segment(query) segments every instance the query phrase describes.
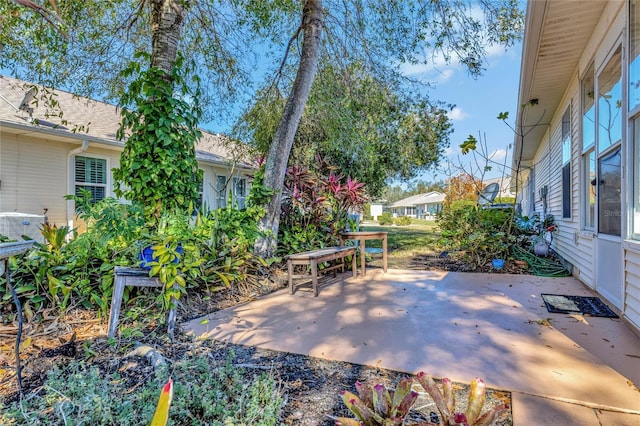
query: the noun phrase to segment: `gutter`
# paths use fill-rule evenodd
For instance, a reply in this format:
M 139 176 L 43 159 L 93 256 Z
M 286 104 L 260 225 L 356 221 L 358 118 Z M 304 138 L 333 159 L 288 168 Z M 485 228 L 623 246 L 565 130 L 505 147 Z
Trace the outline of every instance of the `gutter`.
M 72 179 L 74 175 L 74 171 L 72 159 L 76 155 L 86 151 L 89 147 L 90 143 L 88 139 L 84 139 L 81 146 L 70 151 L 67 156 L 67 164 L 68 168 L 67 179 L 67 194 L 75 194 L 75 185 Z M 73 227 L 73 218 L 75 211 L 75 204 L 73 200 L 67 200 L 66 207 L 66 211 L 67 223 L 70 229 L 74 228 Z

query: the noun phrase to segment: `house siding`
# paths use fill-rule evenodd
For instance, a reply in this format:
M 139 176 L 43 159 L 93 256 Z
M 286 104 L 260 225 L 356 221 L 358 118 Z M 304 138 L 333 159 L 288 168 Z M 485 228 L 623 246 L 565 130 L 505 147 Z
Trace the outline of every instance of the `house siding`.
M 627 242 L 624 248 L 624 271 L 626 287 L 625 290 L 624 313 L 627 319 L 640 329 L 640 244 Z
M 47 208 L 47 216 L 51 222 L 62 225 L 66 224 L 66 202 L 62 197 L 66 195 L 67 153 L 75 146 L 71 144 L 48 142 L 45 148 L 42 142 L 34 139 L 17 135 L 9 135 L 3 134 L 1 147 L 2 153 L 2 159 L 0 175 L 2 182 L 0 205 L 0 212 L 17 212 L 41 215 Z
M 41 215 L 46 211 L 48 221 L 59 226 L 68 225 L 74 226 L 81 225 L 73 215 L 74 205 L 63 197 L 73 192 L 72 170 L 73 163 L 69 164 L 69 153 L 81 146 L 77 143 L 67 143 L 2 132 L 0 138 L 0 212 L 16 212 Z M 222 166 L 215 166 L 200 162 L 199 167 L 204 171 L 203 182 L 203 201 L 206 208 L 215 208 L 215 175 L 224 175 L 230 179 L 231 170 Z M 111 169 L 119 166 L 121 151 L 118 147 L 104 148 L 91 143 L 87 150 L 75 154 L 83 156 L 105 158 L 109 169 L 106 196 L 114 196 Z M 245 177 L 237 168 L 234 177 Z M 250 179 L 247 178 L 247 192 L 250 186 Z
M 527 151 L 525 157 L 526 165 L 532 168 L 518 197 L 523 203 L 523 214 L 530 207 L 541 214 L 544 210 L 539 190 L 548 184 L 548 203 L 546 212 L 554 215 L 560 231 L 555 234 L 553 248 L 574 267 L 573 275 L 607 299 L 608 294 L 617 297 L 615 285 L 621 292 L 621 300 L 608 298 L 608 302 L 621 310 L 624 317 L 640 331 L 640 240 L 624 240 L 630 238 L 628 218 L 633 215 L 633 200 L 630 193 L 634 186 L 632 169 L 636 166 L 631 157 L 638 145 L 630 131 L 630 119 L 628 115 L 626 101 L 628 81 L 628 42 L 625 38 L 627 23 L 628 2 L 609 2 L 604 5 L 592 30 L 569 40 L 580 44 L 566 47 L 551 38 L 552 31 L 559 29 L 559 23 L 571 18 L 566 11 L 556 7 L 553 14 L 531 1 L 529 10 L 537 17 L 545 14 L 542 31 L 531 31 L 532 37 L 526 40 L 522 76 L 527 82 L 521 83 L 520 104 L 530 99 L 547 100 L 546 108 L 540 121 L 549 126 L 526 141 L 528 147 L 538 146 L 535 152 Z M 584 212 L 590 186 L 586 179 L 588 171 L 583 163 L 582 130 L 581 80 L 592 64 L 596 79 L 596 95 L 598 88 L 598 75 L 606 68 L 613 51 L 622 44 L 622 142 L 622 200 L 623 218 L 619 259 L 614 251 L 617 243 L 616 236 L 604 233 L 601 238 L 594 229 L 586 229 Z M 562 183 L 561 118 L 567 107 L 571 107 L 571 217 L 562 218 Z M 548 58 L 563 58 L 562 49 L 581 52 L 570 77 L 560 66 L 560 60 L 555 63 Z M 529 126 L 537 120 L 534 109 L 520 116 Z M 620 279 L 608 280 L 610 271 L 616 269 L 623 272 Z M 616 263 L 603 264 L 599 256 L 605 255 Z M 564 84 L 559 87 L 548 83 L 556 77 Z M 596 257 L 596 248 L 607 251 Z M 536 199 L 527 205 L 532 193 Z M 598 260 L 601 273 L 596 273 Z M 533 183 L 533 192 L 527 185 Z M 558 75 L 556 68 L 564 72 Z

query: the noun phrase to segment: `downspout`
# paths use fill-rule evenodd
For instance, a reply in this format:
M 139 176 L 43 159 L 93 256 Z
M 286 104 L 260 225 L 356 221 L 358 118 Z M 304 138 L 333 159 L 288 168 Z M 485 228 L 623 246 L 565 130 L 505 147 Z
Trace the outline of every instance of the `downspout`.
M 75 163 L 72 161 L 73 157 L 87 150 L 89 146 L 89 140 L 84 139 L 80 147 L 74 149 L 69 152 L 67 158 L 68 171 L 67 178 L 67 194 L 75 194 L 75 183 L 73 179 L 75 173 L 73 165 Z M 73 200 L 67 200 L 66 208 L 66 212 L 67 224 L 69 227 L 69 229 L 73 229 L 73 218 L 75 211 L 75 204 Z

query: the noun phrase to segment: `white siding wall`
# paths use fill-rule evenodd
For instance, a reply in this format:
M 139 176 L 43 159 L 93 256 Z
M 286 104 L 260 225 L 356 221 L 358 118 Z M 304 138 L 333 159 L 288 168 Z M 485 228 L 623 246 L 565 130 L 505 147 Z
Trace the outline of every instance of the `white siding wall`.
M 31 138 L 2 133 L 0 148 L 2 152 L 0 168 L 0 178 L 2 182 L 0 201 L 0 212 L 18 212 L 36 214 L 43 214 L 44 209 L 48 209 L 47 215 L 50 222 L 60 225 L 66 225 L 66 202 L 63 198 L 67 190 L 67 153 L 76 146 L 69 144 L 50 142 L 45 145 Z
M 69 193 L 70 183 L 69 166 L 68 161 L 70 152 L 81 146 L 77 143 L 65 143 L 0 132 L 0 212 L 18 212 L 41 215 L 46 208 L 49 222 L 61 226 L 67 224 L 72 217 L 67 217 L 74 209 L 73 204 L 63 198 Z M 204 171 L 203 199 L 206 205 L 211 208 L 215 205 L 215 175 L 226 175 L 231 181 L 232 170 L 234 177 L 246 177 L 243 171 L 229 167 L 217 166 L 202 163 L 198 166 Z M 82 156 L 106 158 L 109 170 L 119 166 L 120 148 L 99 148 L 91 144 L 87 150 L 77 154 Z M 114 196 L 112 185 L 107 191 L 106 196 Z M 250 179 L 247 177 L 247 194 L 250 187 Z M 110 172 L 109 183 L 114 185 Z M 227 188 L 231 190 L 231 182 Z
M 580 163 L 581 141 L 579 130 L 581 115 L 579 105 L 579 85 L 577 75 L 572 84 L 568 89 L 564 101 L 555 113 L 543 141 L 538 150 L 533 162 L 533 180 L 535 184 L 534 199 L 528 200 L 529 196 L 525 188 L 523 195 L 523 213 L 527 213 L 528 205 L 526 201 L 532 201 L 535 211 L 542 216 L 544 212 L 544 205 L 541 191 L 546 185 L 548 189 L 546 213 L 554 216 L 556 222 L 559 226 L 559 231 L 554 234 L 553 248 L 567 261 L 574 266 L 574 275 L 586 284 L 593 288 L 593 249 L 593 234 L 581 232 L 580 179 L 581 174 Z M 571 104 L 571 151 L 572 155 L 571 164 L 571 218 L 562 218 L 562 115 Z
M 636 243 L 624 243 L 624 253 L 625 257 L 624 264 L 624 273 L 626 287 L 624 305 L 624 313 L 627 319 L 640 329 L 640 246 Z

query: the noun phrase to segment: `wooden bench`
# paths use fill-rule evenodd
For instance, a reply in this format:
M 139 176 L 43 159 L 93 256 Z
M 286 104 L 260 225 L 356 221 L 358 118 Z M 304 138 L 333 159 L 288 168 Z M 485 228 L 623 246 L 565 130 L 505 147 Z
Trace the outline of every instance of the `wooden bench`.
M 294 275 L 294 266 L 299 265 L 310 266 L 310 270 L 314 295 L 318 297 L 318 264 L 335 260 L 340 259 L 340 263 L 334 265 L 321 270 L 325 272 L 333 271 L 334 278 L 336 275 L 336 269 L 341 268 L 341 272 L 344 272 L 344 257 L 352 255 L 352 264 L 353 276 L 357 277 L 356 252 L 356 248 L 352 246 L 348 247 L 329 247 L 290 255 L 287 257 L 288 279 L 290 293 L 294 295 L 294 287 L 293 278 L 304 278 L 309 276 L 307 274 L 299 275 Z
M 141 268 L 122 267 L 116 266 L 114 272 L 114 283 L 112 299 L 109 320 L 109 324 L 107 336 L 111 338 L 115 337 L 125 287 L 129 286 L 136 287 L 164 287 L 158 278 L 149 276 L 149 271 Z M 171 340 L 173 340 L 174 334 L 176 315 L 176 302 L 173 297 L 170 302 L 172 307 L 169 312 L 168 319 L 168 334 Z

